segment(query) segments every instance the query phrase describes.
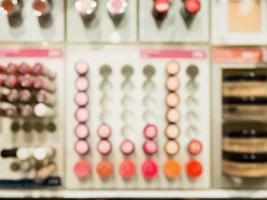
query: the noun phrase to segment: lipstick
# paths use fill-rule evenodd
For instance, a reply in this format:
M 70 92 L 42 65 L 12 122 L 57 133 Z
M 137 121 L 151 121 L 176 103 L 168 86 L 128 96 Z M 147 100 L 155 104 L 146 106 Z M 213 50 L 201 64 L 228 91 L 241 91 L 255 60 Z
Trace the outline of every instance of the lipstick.
M 56 152 L 54 148 L 53 147 L 45 146 L 40 146 L 38 147 L 33 149 L 33 158 L 37 161 L 43 162 L 52 160 L 55 156 Z
M 39 103 L 43 103 L 50 106 L 54 106 L 56 103 L 56 97 L 48 92 L 44 90 L 41 90 L 37 92 L 36 95 L 36 101 Z
M 88 64 L 84 61 L 78 61 L 75 65 L 75 71 L 81 76 L 86 75 L 88 72 L 89 68 Z
M 157 127 L 153 124 L 147 124 L 144 129 L 144 136 L 148 139 L 152 139 L 156 138 L 156 137 L 158 133 Z
M 50 70 L 42 64 L 40 63 L 36 63 L 33 65 L 32 72 L 33 74 L 38 75 L 42 75 L 47 77 L 52 80 L 55 79 L 56 75 L 56 73 L 51 70 Z
M 43 167 L 36 172 L 36 179 L 39 180 L 43 180 L 47 178 L 53 174 L 57 169 L 57 167 L 55 163 L 52 163 L 48 164 L 49 165 Z
M 30 105 L 20 105 L 19 108 L 19 112 L 21 117 L 30 118 L 28 117 L 33 117 L 33 107 Z
M 8 117 L 13 118 L 18 116 L 18 111 L 16 106 L 9 104 L 4 104 L 1 110 L 0 111 L 1 116 L 6 117 Z
M 142 169 L 141 167 L 142 173 L 145 179 L 150 180 L 154 179 L 158 174 L 158 165 L 154 160 L 150 159 L 146 160 L 142 165 Z
M 190 28 L 191 25 L 193 20 L 194 19 L 196 14 L 198 13 L 201 8 L 201 2 L 198 0 L 185 0 L 184 2 L 184 6 L 181 10 L 180 12 L 184 20 L 187 27 Z
M 90 150 L 90 148 L 89 143 L 85 140 L 78 140 L 75 145 L 75 150 L 77 154 L 83 156 L 88 154 Z
M 24 75 L 18 77 L 20 85 L 22 88 L 31 88 L 33 85 L 34 81 L 34 77 L 28 74 Z
M 55 110 L 53 108 L 49 107 L 46 105 L 42 103 L 39 103 L 35 105 L 34 108 L 34 112 L 35 116 L 42 118 L 54 117 L 56 114 Z
M 5 12 L 6 16 L 7 14 L 9 25 L 12 27 L 17 27 L 21 25 L 23 21 L 21 10 L 23 5 L 22 0 L 4 0 L 1 2 L 1 6 Z
M 25 161 L 30 159 L 32 155 L 32 152 L 30 148 L 22 147 L 18 149 L 16 153 L 16 155 L 17 159 L 21 161 Z
M 29 103 L 31 101 L 32 97 L 30 90 L 24 89 L 22 90 L 20 90 L 19 93 L 19 100 L 24 103 Z
M 164 148 L 165 151 L 167 155 L 171 156 L 175 156 L 179 151 L 180 150 L 180 146 L 178 142 L 175 140 L 168 140 L 165 145 Z
M 43 89 L 53 93 L 54 91 L 55 93 L 56 87 L 55 83 L 45 77 L 40 76 L 36 76 L 34 79 L 33 87 L 38 90 Z
M 21 74 L 29 74 L 33 71 L 32 70 L 31 66 L 24 62 L 20 64 L 18 68 L 18 72 Z
M 87 105 L 89 100 L 88 95 L 84 92 L 78 92 L 75 96 L 75 102 L 79 107 L 83 107 Z
M 34 15 L 38 17 L 39 25 L 43 28 L 50 28 L 52 26 L 53 22 L 51 13 L 52 9 L 52 0 L 34 0 L 32 6 L 32 7 L 34 11 Z
M 106 5 L 108 12 L 109 15 L 113 22 L 115 26 L 118 26 L 121 22 L 125 14 L 126 10 L 128 6 L 128 1 L 126 0 L 108 0 Z
M 144 142 L 143 148 L 144 152 L 148 155 L 155 155 L 153 154 L 157 153 L 158 149 L 158 144 L 153 140 L 148 140 Z
M 120 165 L 119 169 L 120 175 L 121 175 L 123 179 L 128 180 L 135 176 L 136 172 L 136 168 L 135 164 L 132 160 L 126 159 L 127 160 L 123 160 Z
M 6 87 L 11 89 L 17 87 L 19 85 L 19 81 L 17 77 L 14 75 L 8 75 L 5 79 L 3 85 Z
M 13 148 L 9 149 L 3 149 L 1 152 L 1 157 L 4 158 L 15 158 L 16 157 L 18 148 Z
M 112 176 L 114 172 L 114 168 L 112 162 L 108 160 L 101 160 L 97 165 L 96 170 L 98 174 L 101 179 L 106 180 Z
M 105 139 L 104 140 L 100 140 L 97 145 L 97 148 L 100 154 L 105 155 L 107 155 L 111 153 L 112 149 L 112 145 L 110 141 Z
M 153 4 L 153 8 L 152 13 L 154 17 L 155 18 L 158 25 L 162 25 L 161 24 L 165 18 L 166 18 L 171 6 L 171 1 L 169 0 L 154 0 Z
M 120 146 L 120 151 L 125 155 L 129 155 L 133 153 L 134 153 L 135 149 L 135 145 L 134 144 L 131 140 L 127 139 L 123 141 Z
M 19 66 L 13 63 L 10 63 L 6 66 L 5 71 L 7 74 L 16 74 L 18 72 L 19 68 Z
M 87 125 L 83 124 L 78 124 L 75 129 L 75 134 L 78 139 L 84 139 L 88 137 L 89 133 L 89 129 Z
M 11 90 L 7 88 L 3 88 L 1 91 L 0 96 L 0 100 L 5 102 L 14 103 L 18 101 L 19 95 L 18 90 L 16 89 L 11 89 Z
M 105 139 L 109 138 L 112 132 L 111 128 L 108 124 L 104 123 L 103 123 L 98 127 L 97 132 L 100 138 Z
M 86 160 L 80 160 L 76 162 L 73 169 L 76 176 L 80 178 L 81 179 L 85 179 L 90 175 L 91 171 L 91 167 L 90 163 Z
M 98 1 L 94 0 L 76 0 L 75 5 L 76 10 L 78 11 L 82 19 L 85 26 L 88 27 L 91 23 L 95 17 L 96 16 L 96 12 L 98 7 Z

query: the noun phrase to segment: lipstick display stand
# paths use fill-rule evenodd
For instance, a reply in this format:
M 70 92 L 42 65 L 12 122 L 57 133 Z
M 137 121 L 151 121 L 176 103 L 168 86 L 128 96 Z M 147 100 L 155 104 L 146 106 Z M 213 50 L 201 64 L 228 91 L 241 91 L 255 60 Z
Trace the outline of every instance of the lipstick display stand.
M 13 156 L 5 158 L 2 156 L 0 160 L 1 164 L 0 168 L 3 173 L 0 174 L 0 179 L 1 187 L 27 188 L 27 181 L 15 182 L 9 186 L 4 184 L 6 180 L 12 181 L 10 180 L 35 179 L 36 177 L 36 169 L 34 169 L 38 163 L 34 159 L 35 156 L 27 155 L 27 159 L 22 158 L 22 161 L 19 157 L 18 152 L 21 147 L 29 148 L 30 154 L 34 154 L 37 147 L 48 147 L 54 150 L 53 161 L 56 166 L 56 171 L 52 174 L 60 178 L 60 182 L 55 185 L 60 186 L 64 181 L 64 155 L 64 139 L 65 135 L 64 126 L 64 94 L 65 96 L 64 83 L 65 79 L 64 74 L 64 68 L 63 51 L 59 48 L 19 47 L 1 46 L 0 53 L 1 61 L 0 65 L 8 68 L 8 64 L 11 63 L 18 66 L 23 63 L 32 66 L 38 63 L 42 64 L 44 68 L 49 70 L 56 75 L 53 83 L 56 87 L 56 92 L 52 94 L 56 101 L 53 107 L 55 115 L 53 117 L 43 118 L 26 114 L 22 115 L 22 110 L 19 106 L 28 105 L 19 101 L 21 104 L 17 103 L 18 113 L 16 116 L 6 117 L 1 117 L 1 123 L 0 142 L 2 154 L 4 150 L 15 148 L 18 148 L 17 152 Z M 29 104 L 31 111 L 34 110 L 35 115 L 42 111 L 42 107 L 38 112 L 32 103 L 35 93 L 33 89 L 31 89 L 31 94 L 32 96 Z M 29 169 L 23 170 L 24 169 L 12 170 L 15 162 L 19 166 L 23 166 L 26 161 L 29 165 Z M 4 105 L 10 102 L 1 102 L 1 109 L 6 109 Z M 28 183 L 30 188 L 39 186 L 34 184 L 32 186 Z M 1 91 L 7 88 L 1 87 Z M 22 91 L 22 89 L 16 89 L 14 90 Z M 40 160 L 40 163 L 44 161 L 45 160 Z M 20 88 L 21 86 L 15 87 Z
M 98 189 L 102 188 L 111 189 L 152 189 L 205 188 L 209 187 L 209 139 L 209 103 L 209 81 L 207 77 L 209 70 L 207 49 L 203 48 L 180 48 L 166 47 L 161 49 L 145 47 L 107 47 L 99 49 L 99 47 L 73 46 L 68 50 L 68 85 L 70 89 L 68 93 L 67 134 L 67 156 L 67 169 L 68 173 L 66 183 L 68 188 Z M 76 139 L 74 130 L 78 120 L 73 118 L 78 107 L 74 104 L 74 99 L 77 89 L 75 89 L 75 81 L 78 77 L 74 67 L 78 61 L 85 61 L 89 67 L 88 74 L 89 86 L 88 91 L 89 101 L 88 108 L 90 115 L 87 123 L 90 130 L 90 135 L 87 139 L 91 147 L 91 152 L 86 156 L 80 156 L 73 150 Z M 172 157 L 167 156 L 164 147 L 168 140 L 164 133 L 167 126 L 166 115 L 168 108 L 165 102 L 167 90 L 164 84 L 168 78 L 165 68 L 172 59 L 179 63 L 180 71 L 178 76 L 180 83 L 178 91 L 180 102 L 178 106 L 180 119 L 177 124 L 181 130 L 177 139 L 181 150 Z M 108 155 L 103 157 L 96 148 L 100 138 L 97 133 L 99 125 L 104 122 L 111 127 L 112 133 L 109 138 L 113 144 L 112 152 Z M 145 141 L 144 129 L 149 124 L 154 124 L 158 130 L 156 141 L 158 145 L 158 152 L 150 156 L 144 152 L 143 145 Z M 163 169 L 165 161 L 172 158 L 180 163 L 181 175 L 173 180 L 168 180 L 165 175 Z M 114 171 L 113 176 L 106 180 L 101 180 L 96 171 L 97 163 L 104 158 L 112 162 Z M 91 174 L 80 181 L 73 171 L 74 163 L 83 158 L 90 162 Z M 123 180 L 119 172 L 120 163 L 127 158 L 132 160 L 136 167 L 136 175 L 128 180 Z M 149 158 L 157 162 L 158 174 L 152 180 L 146 180 L 142 173 L 142 164 Z M 199 177 L 189 177 L 187 169 L 187 163 L 194 158 L 201 163 L 203 171 Z M 186 147 L 192 139 L 197 139 L 203 144 L 203 150 L 199 155 L 191 156 Z M 120 150 L 120 145 L 125 138 L 131 140 L 135 146 L 135 152 L 125 157 Z M 190 65 L 195 65 L 200 72 L 193 82 L 186 72 Z M 107 79 L 108 85 L 108 91 L 103 85 L 104 76 L 100 74 L 107 66 L 110 70 L 110 74 Z M 154 73 L 149 77 L 144 73 L 148 66 Z M 127 69 L 132 71 L 132 75 L 126 78 L 123 72 Z M 103 106 L 108 115 L 103 117 Z M 191 86 L 197 84 L 196 88 Z

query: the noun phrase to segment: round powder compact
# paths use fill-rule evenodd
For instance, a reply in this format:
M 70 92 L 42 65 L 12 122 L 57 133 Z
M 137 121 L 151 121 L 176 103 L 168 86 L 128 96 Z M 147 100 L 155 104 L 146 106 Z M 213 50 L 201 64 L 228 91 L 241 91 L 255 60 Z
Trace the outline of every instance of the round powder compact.
M 167 155 L 172 156 L 174 156 L 179 152 L 180 148 L 179 143 L 175 140 L 171 140 L 167 141 L 167 142 L 164 147 L 164 149 Z
M 75 86 L 78 91 L 86 91 L 88 89 L 89 85 L 88 79 L 84 77 L 80 77 L 76 79 Z
M 76 153 L 82 156 L 83 156 L 89 153 L 90 149 L 89 143 L 85 140 L 78 140 L 75 145 L 75 149 Z
M 195 160 L 191 160 L 186 164 L 186 168 L 187 174 L 189 177 L 194 179 L 198 177 L 202 174 L 203 170 L 202 165 L 199 161 Z
M 125 140 L 121 143 L 120 148 L 121 152 L 125 155 L 129 155 L 133 153 L 135 150 L 135 146 L 133 142 L 131 140 L 127 139 Z
M 179 121 L 180 115 L 178 109 L 172 108 L 168 110 L 166 116 L 167 121 L 171 123 L 177 123 Z
M 175 124 L 170 124 L 166 127 L 165 134 L 167 138 L 168 136 L 168 139 L 173 139 L 177 138 L 180 133 L 180 131 L 179 127 Z
M 177 77 L 175 76 L 171 76 L 167 78 L 166 83 L 166 88 L 170 91 L 177 91 L 179 89 L 180 83 Z
M 157 153 L 158 149 L 158 146 L 156 142 L 152 140 L 149 140 L 145 141 L 145 142 L 143 146 L 143 149 L 145 153 L 149 155 L 153 155 L 153 154 Z
M 170 92 L 166 97 L 166 105 L 169 107 L 177 107 L 179 103 L 179 95 L 174 92 Z
M 97 132 L 100 138 L 105 139 L 109 138 L 112 132 L 111 128 L 108 124 L 104 123 L 103 123 L 98 127 Z
M 89 68 L 88 64 L 84 61 L 78 61 L 75 65 L 75 69 L 78 74 L 80 75 L 84 75 L 88 72 Z
M 158 131 L 156 126 L 153 124 L 147 124 L 144 129 L 144 136 L 148 139 L 154 139 L 157 135 Z
M 76 120 L 80 123 L 85 123 L 89 118 L 89 113 L 87 109 L 85 108 L 80 108 L 76 111 L 75 116 Z
M 128 159 L 122 161 L 119 168 L 119 172 L 122 178 L 126 180 L 128 180 L 135 176 L 136 172 L 136 167 L 133 161 Z
M 145 178 L 145 179 L 150 180 L 151 180 L 157 176 L 158 172 L 158 167 L 157 163 L 153 160 L 151 159 L 146 160 L 142 165 L 142 168 L 141 169 L 142 173 Z
M 104 140 L 100 140 L 98 143 L 97 148 L 100 154 L 105 155 L 107 155 L 111 153 L 112 149 L 112 145 L 110 141 L 105 139 Z
M 83 107 L 87 105 L 89 100 L 88 97 L 88 95 L 84 92 L 78 92 L 75 96 L 75 101 L 76 105 L 80 106 L 78 107 Z
M 179 163 L 175 160 L 166 160 L 163 167 L 165 176 L 169 179 L 172 180 L 173 180 L 180 176 L 181 172 L 181 167 Z
M 197 155 L 201 153 L 202 151 L 202 147 L 203 149 L 202 143 L 198 140 L 194 139 L 190 141 L 187 147 L 188 152 L 192 155 Z
M 178 62 L 174 60 L 172 60 L 167 64 L 165 69 L 168 74 L 171 75 L 176 75 L 178 74 L 180 70 L 180 66 Z
M 89 133 L 89 129 L 87 125 L 83 124 L 78 124 L 75 129 L 75 134 L 78 139 L 84 139 L 88 137 Z
M 89 176 L 91 172 L 91 168 L 90 163 L 86 160 L 80 160 L 76 162 L 74 166 L 74 169 L 73 169 L 76 176 L 80 178 L 80 179 L 84 179 L 88 177 Z
M 96 170 L 101 179 L 105 179 L 103 180 L 110 178 L 113 174 L 113 165 L 110 161 L 106 160 L 101 160 L 97 165 Z

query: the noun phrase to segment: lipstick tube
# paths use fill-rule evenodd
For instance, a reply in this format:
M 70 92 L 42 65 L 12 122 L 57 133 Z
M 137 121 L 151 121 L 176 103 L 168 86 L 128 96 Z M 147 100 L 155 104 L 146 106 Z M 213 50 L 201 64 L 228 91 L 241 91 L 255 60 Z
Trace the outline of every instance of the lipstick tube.
M 17 102 L 19 97 L 19 94 L 17 89 L 14 89 L 10 90 L 8 95 L 7 96 L 7 101 L 11 103 Z
M 17 87 L 19 85 L 19 81 L 17 77 L 14 75 L 8 75 L 5 79 L 3 85 L 6 87 L 11 89 Z
M 31 74 L 32 70 L 32 67 L 26 63 L 24 62 L 20 64 L 18 68 L 18 72 L 21 74 Z
M 18 148 L 13 148 L 9 149 L 3 149 L 1 152 L 1 157 L 4 158 L 15 158 L 17 154 Z
M 52 0 L 34 0 L 32 6 L 32 7 L 34 11 L 35 16 L 39 17 L 38 18 L 39 24 L 42 28 L 50 28 L 52 26 L 53 22 L 51 13 L 52 9 Z
M 9 104 L 4 104 L 2 108 L 1 110 L 0 108 L 0 115 L 4 117 L 8 117 L 13 118 L 18 116 L 18 111 L 16 106 Z
M 50 106 L 54 106 L 56 104 L 56 100 L 55 96 L 44 90 L 41 90 L 37 92 L 36 95 L 36 99 L 38 103 L 43 103 Z
M 30 118 L 28 117 L 33 117 L 33 109 L 31 105 L 20 105 L 19 108 L 19 112 L 21 117 Z
M 30 91 L 31 90 L 25 89 L 21 90 L 19 92 L 19 100 L 24 103 L 29 103 L 30 102 L 32 98 L 32 95 Z
M 56 75 L 56 73 L 50 70 L 42 64 L 41 63 L 38 63 L 34 64 L 34 65 L 32 69 L 32 73 L 36 75 L 42 75 L 47 77 L 52 80 L 55 79 Z
M 32 156 L 32 152 L 30 148 L 24 147 L 22 147 L 18 149 L 16 153 L 16 156 L 18 160 L 23 161 L 29 160 Z
M 41 118 L 45 118 L 54 117 L 56 114 L 54 109 L 42 103 L 39 103 L 35 105 L 34 108 L 34 112 L 35 116 Z
M 83 21 L 84 25 L 84 26 L 88 27 L 91 23 L 95 17 L 96 16 L 96 12 L 98 7 L 98 2 L 95 0 L 77 0 L 75 3 L 75 7 L 76 9 L 79 13 Z
M 36 172 L 36 179 L 39 180 L 43 180 L 47 178 L 53 174 L 57 169 L 57 167 L 55 163 L 50 163 L 50 164 L 40 169 Z
M 36 161 L 41 162 L 46 162 L 50 161 L 55 157 L 56 153 L 55 149 L 53 147 L 47 146 L 40 146 L 38 147 L 33 149 L 33 156 Z
M 33 86 L 34 82 L 34 77 L 28 74 L 20 76 L 19 76 L 18 80 L 19 79 L 20 86 L 23 88 L 31 88 Z
M 36 76 L 38 77 L 35 77 L 34 81 L 33 86 L 35 89 L 39 90 L 43 89 L 53 93 L 54 91 L 55 93 L 56 87 L 55 83 L 45 77 L 40 76 Z
M 19 66 L 13 63 L 10 63 L 6 66 L 5 71 L 7 74 L 16 74 L 18 72 Z
M 127 0 L 108 0 L 106 5 L 109 15 L 111 18 L 115 26 L 118 26 L 122 20 L 125 14 L 126 10 L 128 6 L 128 4 Z

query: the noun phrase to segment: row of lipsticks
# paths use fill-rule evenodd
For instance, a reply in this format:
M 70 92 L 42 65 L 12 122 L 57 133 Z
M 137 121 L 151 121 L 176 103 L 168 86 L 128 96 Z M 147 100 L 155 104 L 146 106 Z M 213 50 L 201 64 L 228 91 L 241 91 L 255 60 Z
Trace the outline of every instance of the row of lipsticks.
M 179 143 L 176 138 L 180 135 L 180 129 L 178 125 L 180 118 L 180 114 L 178 108 L 180 101 L 180 97 L 178 91 L 180 87 L 180 83 L 178 75 L 180 71 L 180 67 L 179 63 L 174 60 L 169 62 L 166 66 L 166 72 L 168 76 L 166 82 L 166 88 L 168 91 L 166 98 L 166 105 L 168 106 L 168 110 L 166 114 L 167 121 L 168 123 L 165 132 L 168 141 L 165 145 L 165 152 L 171 159 L 165 163 L 165 168 L 176 169 L 174 170 L 166 170 L 170 172 L 166 175 L 171 179 L 173 179 L 180 175 L 180 166 L 178 162 L 172 158 L 179 153 L 180 147 Z M 192 159 L 187 163 L 186 168 L 187 172 L 190 177 L 195 178 L 201 175 L 202 171 L 202 166 L 200 162 L 196 160 Z M 196 140 L 191 140 L 188 145 L 187 149 L 190 155 L 198 155 L 202 150 L 202 145 L 200 141 Z
M 56 171 L 57 167 L 56 163 L 54 161 L 56 155 L 56 151 L 53 147 L 49 146 L 39 146 L 35 147 L 24 147 L 7 149 L 3 149 L 1 152 L 1 157 L 4 159 L 13 159 L 10 165 L 10 170 L 14 172 L 19 172 L 17 171 L 25 172 L 29 172 L 33 170 L 35 170 L 35 178 L 38 180 L 43 180 L 47 178 L 53 174 Z
M 40 63 L 35 63 L 34 65 L 30 65 L 26 63 L 16 64 L 10 63 L 5 66 L 0 66 L 0 84 L 1 88 L 0 95 L 0 101 L 2 104 L 0 111 L 1 116 L 14 118 L 17 117 L 30 118 L 28 117 L 49 118 L 55 116 L 55 111 L 53 107 L 56 103 L 56 98 L 54 94 L 56 90 L 56 86 L 55 81 L 56 74 L 46 67 Z

